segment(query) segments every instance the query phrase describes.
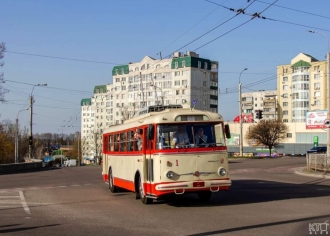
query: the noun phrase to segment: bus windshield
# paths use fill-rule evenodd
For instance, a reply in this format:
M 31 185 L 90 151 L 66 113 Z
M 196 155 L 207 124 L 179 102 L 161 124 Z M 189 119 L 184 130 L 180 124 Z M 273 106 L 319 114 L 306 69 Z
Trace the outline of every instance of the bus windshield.
M 202 123 L 194 123 L 190 124 L 184 123 L 186 124 L 167 124 L 157 125 L 157 145 L 156 149 L 162 149 L 185 148 L 203 148 L 211 146 L 224 146 L 225 142 L 222 123 L 218 124 Z

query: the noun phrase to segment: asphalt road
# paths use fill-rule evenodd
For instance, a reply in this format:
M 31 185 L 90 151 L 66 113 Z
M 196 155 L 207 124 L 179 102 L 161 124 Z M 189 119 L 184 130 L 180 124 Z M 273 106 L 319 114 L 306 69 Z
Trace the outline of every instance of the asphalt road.
M 310 230 L 319 226 L 330 234 L 330 201 L 330 179 L 325 179 L 298 175 L 293 172 L 305 165 L 305 158 L 262 159 L 251 159 L 233 160 L 230 164 L 230 174 L 233 184 L 229 191 L 225 191 L 214 194 L 209 203 L 200 203 L 195 195 L 178 195 L 166 200 L 154 202 L 150 205 L 143 205 L 140 200 L 135 200 L 135 194 L 130 192 L 110 193 L 106 184 L 102 181 L 101 166 L 94 166 L 74 167 L 18 174 L 0 175 L 0 234 L 7 235 L 94 235 L 243 235 L 309 235 Z

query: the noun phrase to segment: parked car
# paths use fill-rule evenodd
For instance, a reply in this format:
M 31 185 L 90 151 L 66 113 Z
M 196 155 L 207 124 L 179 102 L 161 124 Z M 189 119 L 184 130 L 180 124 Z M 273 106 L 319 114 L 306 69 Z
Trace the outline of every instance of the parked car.
M 325 146 L 321 146 L 323 147 L 313 147 L 312 149 L 305 151 L 308 153 L 326 153 L 327 151 L 327 147 Z

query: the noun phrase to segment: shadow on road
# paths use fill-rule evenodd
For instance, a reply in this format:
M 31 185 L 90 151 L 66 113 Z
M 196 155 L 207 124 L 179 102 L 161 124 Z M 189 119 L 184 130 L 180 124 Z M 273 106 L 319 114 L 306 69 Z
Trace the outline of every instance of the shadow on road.
M 209 202 L 204 203 L 200 202 L 196 194 L 170 195 L 162 201 L 158 201 L 157 203 L 165 203 L 175 207 L 195 207 L 227 205 L 235 205 L 256 203 L 301 198 L 314 198 L 318 197 L 329 196 L 330 186 L 323 185 L 301 184 L 293 184 L 278 182 L 259 180 L 234 180 L 229 191 L 221 191 L 217 193 L 214 193 Z
M 16 228 L 4 229 L 0 229 L 0 233 L 7 233 L 16 232 L 29 230 L 36 229 L 40 228 L 49 227 L 59 226 L 61 224 L 53 224 L 49 225 L 38 226 L 30 227 L 22 227 Z M 8 227 L 12 226 L 16 226 L 14 225 L 9 225 Z M 2 226 L 5 227 L 7 226 Z

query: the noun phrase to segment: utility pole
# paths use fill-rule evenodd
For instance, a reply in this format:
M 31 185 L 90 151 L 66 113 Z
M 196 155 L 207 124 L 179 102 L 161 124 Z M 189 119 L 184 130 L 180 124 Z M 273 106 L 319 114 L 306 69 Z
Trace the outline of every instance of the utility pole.
M 330 40 L 326 33 L 314 31 L 308 30 L 308 32 L 313 33 L 317 33 L 322 35 L 326 37 L 327 41 L 327 80 L 327 118 L 329 121 L 330 117 Z M 330 128 L 327 128 L 327 160 L 328 166 L 330 163 Z
M 34 87 L 39 86 L 47 86 L 47 84 L 36 84 L 38 85 L 34 85 L 31 92 L 30 99 L 30 127 L 29 144 L 29 158 L 31 162 L 32 155 L 33 135 L 32 131 L 33 123 L 33 102 L 34 104 L 33 93 Z
M 32 147 L 33 143 L 32 130 L 33 124 L 32 126 L 33 119 L 32 121 L 33 117 L 33 97 L 31 92 L 30 101 L 30 127 L 29 142 L 29 158 L 31 161 L 32 155 Z
M 80 166 L 80 160 L 81 162 L 80 157 L 80 147 L 79 143 L 80 141 L 80 137 L 79 133 L 77 133 L 78 137 L 78 166 Z
M 240 143 L 239 141 L 240 149 L 240 156 L 243 156 L 243 135 L 242 118 L 242 100 L 241 89 L 242 85 L 240 81 L 241 74 L 246 70 L 249 68 L 246 68 L 242 71 L 241 72 L 239 76 L 239 107 L 240 123 Z

